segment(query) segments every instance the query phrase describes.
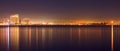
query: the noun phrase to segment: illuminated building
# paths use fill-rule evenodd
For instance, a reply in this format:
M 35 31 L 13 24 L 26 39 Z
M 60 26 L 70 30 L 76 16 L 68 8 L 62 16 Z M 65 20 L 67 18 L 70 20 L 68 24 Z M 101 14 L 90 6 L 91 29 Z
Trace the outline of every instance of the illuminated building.
M 22 18 L 24 19 L 20 22 L 23 24 L 29 24 L 30 22 L 28 18 Z
M 10 23 L 13 24 L 19 24 L 19 15 L 17 14 L 13 14 L 15 15 L 11 15 L 10 18 Z
M 7 21 L 9 19 L 5 17 L 2 19 L 3 23 L 6 23 Z
M 5 17 L 4 17 L 0 19 L 0 25 L 8 25 L 9 23 L 9 18 Z
M 4 22 L 0 21 L 0 25 L 4 24 L 2 23 Z

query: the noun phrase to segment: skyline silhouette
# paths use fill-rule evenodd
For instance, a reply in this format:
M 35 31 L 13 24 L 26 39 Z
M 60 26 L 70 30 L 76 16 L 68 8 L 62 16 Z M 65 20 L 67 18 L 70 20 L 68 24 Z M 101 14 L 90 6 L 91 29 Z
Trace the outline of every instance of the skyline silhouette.
M 40 23 L 37 21 L 41 20 L 43 22 L 64 22 L 81 21 L 85 22 L 83 21 L 91 22 L 89 21 L 95 22 L 99 21 L 104 22 L 113 20 L 117 22 L 120 20 L 120 4 L 118 0 L 116 2 L 115 0 L 113 1 L 97 0 L 68 0 L 70 1 L 66 0 L 56 0 L 58 1 L 54 0 L 51 1 L 47 0 L 28 0 L 30 1 L 26 0 L 12 0 L 14 1 L 6 0 L 1 0 L 0 3 L 0 18 L 3 17 L 9 17 L 9 15 L 14 14 L 20 14 L 21 19 L 22 18 L 27 17 L 27 18 L 31 18 L 31 21 L 35 23 Z

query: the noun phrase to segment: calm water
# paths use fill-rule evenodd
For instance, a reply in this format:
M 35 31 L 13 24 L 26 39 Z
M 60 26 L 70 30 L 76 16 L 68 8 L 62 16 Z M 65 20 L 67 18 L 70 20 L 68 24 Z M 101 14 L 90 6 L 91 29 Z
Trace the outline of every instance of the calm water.
M 111 27 L 0 27 L 0 51 L 111 51 L 112 41 L 111 31 Z M 114 51 L 120 51 L 120 27 L 114 27 L 114 37 L 113 35 L 114 39 L 113 44 Z

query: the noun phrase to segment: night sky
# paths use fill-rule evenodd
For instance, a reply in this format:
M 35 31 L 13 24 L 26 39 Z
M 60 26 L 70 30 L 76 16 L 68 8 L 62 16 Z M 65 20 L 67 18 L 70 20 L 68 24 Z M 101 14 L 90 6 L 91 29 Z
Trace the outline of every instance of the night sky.
M 67 22 L 82 21 L 108 21 L 112 20 L 119 21 L 120 19 L 120 2 L 119 0 L 117 1 L 113 0 L 109 1 L 101 0 L 0 0 L 0 15 L 1 19 L 3 17 L 9 17 L 9 15 L 14 14 L 20 14 L 20 17 L 23 18 L 25 17 L 30 18 L 31 21 L 34 22 L 44 22 L 42 21 L 47 22 Z

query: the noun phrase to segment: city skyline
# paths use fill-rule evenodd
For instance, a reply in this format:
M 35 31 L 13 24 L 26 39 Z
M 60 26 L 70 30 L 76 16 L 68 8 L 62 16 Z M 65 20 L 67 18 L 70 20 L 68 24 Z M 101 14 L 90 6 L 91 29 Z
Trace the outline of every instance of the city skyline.
M 0 0 L 0 51 L 120 51 L 120 0 Z
M 53 1 L 43 0 L 45 1 L 41 0 L 28 1 L 23 0 L 9 1 L 10 0 L 6 1 L 2 0 L 0 2 L 1 3 L 0 8 L 1 8 L 0 11 L 1 11 L 0 14 L 0 18 L 3 17 L 9 17 L 9 15 L 14 14 L 20 14 L 21 19 L 22 18 L 27 17 L 25 18 L 30 18 L 32 22 L 36 23 L 40 23 L 39 21 L 41 20 L 43 22 L 74 22 L 78 21 L 89 22 L 98 22 L 98 21 L 102 22 L 102 21 L 104 22 L 113 20 L 117 22 L 120 20 L 120 6 L 119 8 L 120 4 L 119 1 L 113 1 L 97 0 L 92 0 L 94 1 L 88 0 L 84 1 L 74 0 L 75 1 L 71 0 L 61 0 Z
M 25 24 L 26 25 L 31 24 L 29 19 L 27 18 L 20 18 L 20 15 L 18 14 L 14 14 L 10 15 L 7 19 L 7 17 L 4 17 L 0 19 L 0 25 L 14 25 Z
M 115 24 L 113 25 L 120 25 L 120 22 L 119 21 L 117 22 L 113 20 L 107 21 L 88 21 L 90 22 L 84 21 L 79 20 L 81 21 L 73 21 L 59 22 L 60 21 L 56 22 L 58 21 L 54 22 L 45 22 L 44 20 L 44 22 L 41 20 L 37 21 L 41 23 L 34 23 L 34 21 L 31 21 L 31 18 L 28 18 L 24 17 L 26 18 L 21 18 L 19 14 L 13 14 L 11 15 L 7 18 L 8 17 L 4 17 L 0 19 L 0 25 L 35 25 L 33 24 L 40 25 L 111 25 L 111 22 Z

